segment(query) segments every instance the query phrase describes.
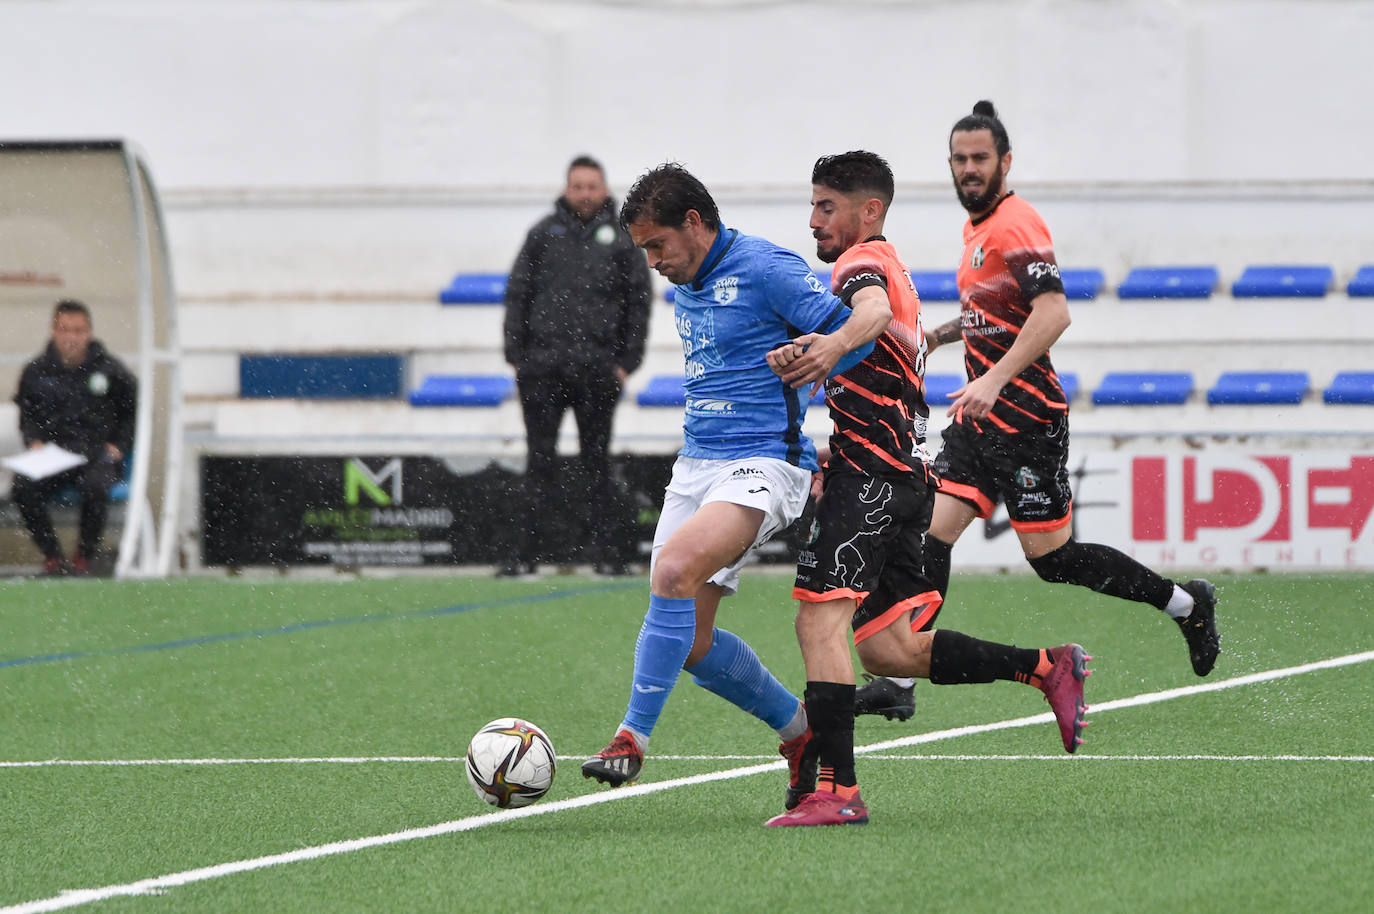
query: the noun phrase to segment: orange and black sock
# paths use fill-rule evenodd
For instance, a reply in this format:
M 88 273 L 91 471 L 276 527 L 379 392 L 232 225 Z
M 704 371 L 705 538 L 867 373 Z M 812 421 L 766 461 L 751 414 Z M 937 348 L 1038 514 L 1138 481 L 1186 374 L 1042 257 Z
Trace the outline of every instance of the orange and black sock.
M 855 684 L 808 681 L 805 693 L 805 701 L 809 721 L 818 750 L 818 789 L 848 788 L 856 785 L 853 750 Z M 834 787 L 824 787 L 827 782 Z
M 1056 658 L 1051 650 L 1043 649 L 1037 651 L 1038 657 L 1035 668 L 1027 674 L 1017 674 L 1016 681 L 1028 684 L 1039 688 L 1044 679 L 1053 668 Z
M 985 683 L 1000 680 L 1029 681 L 1028 677 L 1036 674 L 1046 652 L 980 640 L 955 631 L 939 630 L 934 633 L 931 649 L 930 682 L 937 684 Z

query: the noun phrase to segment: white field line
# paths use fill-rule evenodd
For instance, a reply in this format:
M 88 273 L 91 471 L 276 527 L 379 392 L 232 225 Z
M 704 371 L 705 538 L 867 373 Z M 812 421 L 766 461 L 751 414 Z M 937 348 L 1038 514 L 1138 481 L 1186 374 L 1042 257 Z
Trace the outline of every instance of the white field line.
M 1296 666 L 1249 674 L 1233 678 L 1128 697 L 1089 705 L 1090 713 L 1097 713 L 1157 703 L 1183 697 L 1245 686 L 1322 670 L 1342 667 L 1374 660 L 1374 650 L 1358 653 Z M 930 732 L 855 747 L 855 754 L 868 754 L 962 736 L 1045 723 L 1054 722 L 1052 711 L 1036 715 L 987 724 L 975 725 Z
M 277 854 L 240 860 L 127 883 L 88 889 L 68 890 L 58 895 L 0 908 L 0 914 L 31 914 L 60 910 L 113 898 L 159 893 L 163 890 L 240 873 L 415 840 L 468 831 L 513 820 L 602 804 L 697 784 L 736 779 L 785 768 L 787 762 L 780 760 L 664 781 L 629 786 L 512 810 L 501 810 L 424 827 L 313 846 Z M 1228 680 L 1146 694 L 1102 703 L 1095 708 L 1098 712 L 1161 702 L 1180 697 L 1231 688 L 1374 660 L 1374 650 L 1298 666 L 1247 675 Z M 1049 712 L 1039 715 L 945 730 L 856 747 L 855 754 L 864 754 L 955 737 L 1050 722 L 1054 718 Z
M 1052 755 L 958 755 L 952 754 L 930 755 L 886 755 L 874 756 L 872 760 L 919 761 L 1053 761 L 1081 762 L 1085 761 L 1168 762 L 1191 761 L 1237 762 L 1346 762 L 1365 763 L 1374 762 L 1374 755 L 1339 756 L 1335 755 L 1315 756 L 1286 755 L 1097 755 L 1078 753 L 1072 754 L 1060 753 Z
M 601 804 L 712 781 L 728 780 L 786 768 L 786 761 L 780 760 L 763 764 L 714 772 L 666 781 L 635 785 L 517 809 L 501 810 L 419 828 L 320 845 L 267 856 L 236 861 L 128 883 L 92 889 L 68 890 L 57 896 L 0 908 L 0 914 L 25 914 L 54 911 L 117 897 L 159 893 L 166 889 L 240 873 L 415 840 L 471 830 L 512 820 Z
M 373 757 L 300 757 L 242 758 L 124 759 L 93 760 L 61 759 L 18 761 L 0 761 L 0 768 L 56 767 L 191 766 L 213 766 L 279 764 L 303 765 L 310 764 L 333 764 L 338 765 L 396 763 L 463 763 L 466 757 L 420 756 L 377 756 Z M 559 759 L 572 758 L 568 756 Z
M 465 757 L 419 756 L 379 756 L 373 757 L 193 758 L 80 760 L 62 759 L 19 761 L 0 761 L 0 768 L 183 766 L 289 765 L 422 764 L 462 764 Z M 1372 762 L 1374 756 L 1356 755 L 1230 755 L 1208 754 L 1176 755 L 1097 755 L 1079 752 L 1075 754 L 886 754 L 872 756 L 875 761 L 1146 761 L 1319 762 Z M 715 754 L 659 755 L 652 755 L 653 762 L 688 761 L 716 762 L 725 761 L 767 761 L 777 759 L 776 754 Z M 586 756 L 557 756 L 559 762 L 580 761 Z

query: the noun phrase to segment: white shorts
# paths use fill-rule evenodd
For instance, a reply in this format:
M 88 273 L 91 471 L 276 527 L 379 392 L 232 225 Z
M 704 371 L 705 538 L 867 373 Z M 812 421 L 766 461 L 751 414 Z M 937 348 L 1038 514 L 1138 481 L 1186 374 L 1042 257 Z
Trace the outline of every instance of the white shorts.
M 727 460 L 678 457 L 674 465 L 671 479 L 665 491 L 664 504 L 654 536 L 650 573 L 661 548 L 676 531 L 704 505 L 711 502 L 727 502 L 764 511 L 765 516 L 753 543 L 735 563 L 716 572 L 708 581 L 723 588 L 728 596 L 737 593 L 739 570 L 750 561 L 754 549 L 793 523 L 805 509 L 811 482 L 811 472 L 780 459 L 761 457 Z

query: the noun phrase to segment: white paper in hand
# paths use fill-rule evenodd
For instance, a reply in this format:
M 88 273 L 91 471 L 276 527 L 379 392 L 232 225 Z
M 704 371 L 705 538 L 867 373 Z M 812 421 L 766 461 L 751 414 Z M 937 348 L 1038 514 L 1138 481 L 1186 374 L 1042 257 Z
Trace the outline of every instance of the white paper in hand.
M 6 467 L 15 472 L 34 479 L 42 479 L 65 471 L 86 463 L 86 458 L 49 442 L 41 448 L 28 450 L 0 461 Z

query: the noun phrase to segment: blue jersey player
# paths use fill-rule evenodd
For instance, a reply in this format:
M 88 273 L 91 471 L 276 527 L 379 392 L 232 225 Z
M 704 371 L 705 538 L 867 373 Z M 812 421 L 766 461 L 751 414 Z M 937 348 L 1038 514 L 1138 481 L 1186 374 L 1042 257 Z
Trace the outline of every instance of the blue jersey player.
M 700 685 L 763 720 L 777 732 L 794 781 L 809 732 L 804 705 L 778 682 L 743 639 L 714 625 L 720 599 L 737 591 L 740 568 L 751 550 L 791 524 L 803 512 L 816 462 L 815 448 L 801 430 L 809 392 L 786 384 L 771 371 L 765 356 L 780 343 L 806 333 L 819 333 L 808 345 L 813 383 L 863 357 L 891 318 L 887 302 L 880 296 L 848 308 L 819 282 L 800 255 L 721 225 L 715 201 L 700 181 L 677 164 L 664 164 L 640 177 L 627 196 L 619 218 L 652 267 L 675 285 L 675 317 L 685 354 L 685 443 L 676 460 L 652 546 L 649 606 L 636 643 L 630 704 L 611 744 L 583 764 L 583 775 L 617 787 L 636 779 L 653 729 L 682 668 Z

